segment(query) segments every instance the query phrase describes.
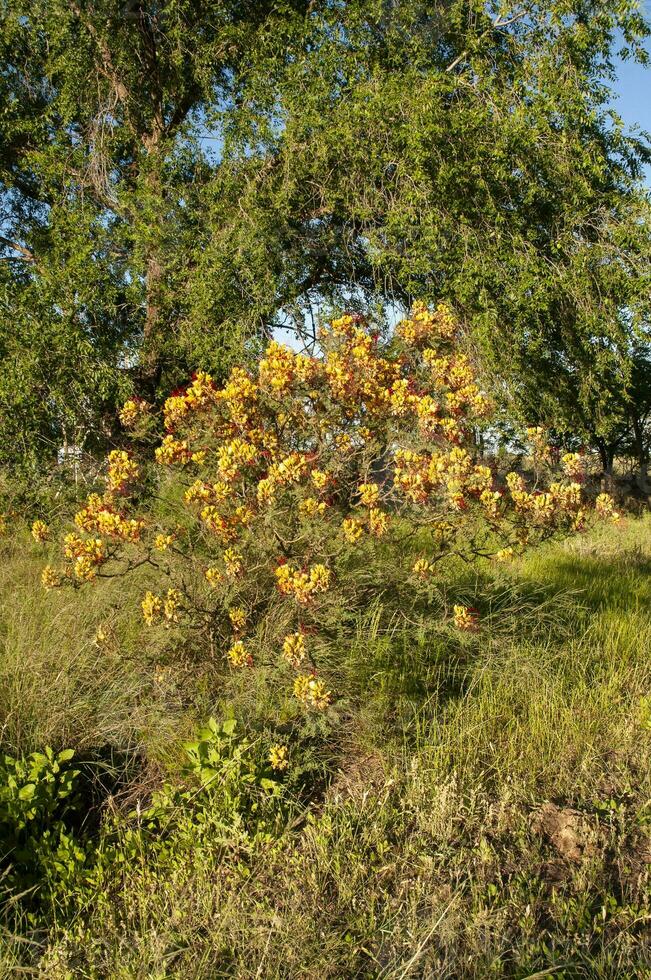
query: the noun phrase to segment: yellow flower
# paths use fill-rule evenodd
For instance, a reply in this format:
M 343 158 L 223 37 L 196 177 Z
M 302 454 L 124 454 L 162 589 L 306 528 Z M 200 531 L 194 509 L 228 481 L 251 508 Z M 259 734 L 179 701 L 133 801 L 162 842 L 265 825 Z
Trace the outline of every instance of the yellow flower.
M 295 632 L 286 636 L 283 643 L 282 651 L 284 659 L 293 667 L 296 668 L 303 662 L 306 656 L 306 652 L 305 639 L 303 634 L 299 632 Z
M 103 626 L 98 626 L 95 635 L 95 647 L 102 647 L 107 645 L 109 639 L 109 635 Z
M 478 617 L 475 611 L 466 606 L 460 605 L 453 605 L 453 617 L 454 625 L 459 629 L 465 631 L 471 631 L 477 628 Z
M 498 550 L 493 556 L 494 560 L 501 563 L 510 561 L 514 556 L 514 550 L 511 546 Z
M 320 490 L 324 489 L 328 481 L 328 477 L 326 473 L 318 469 L 315 469 L 311 471 L 310 477 L 316 489 Z
M 109 491 L 120 491 L 124 489 L 128 483 L 133 482 L 139 476 L 139 469 L 137 463 L 130 457 L 129 453 L 123 450 L 114 450 L 109 453 L 108 460 L 108 465 L 107 484 Z
M 179 619 L 180 608 L 182 603 L 182 595 L 177 589 L 169 589 L 166 597 L 163 603 L 163 615 L 168 624 L 174 623 L 178 623 Z
M 243 642 L 238 640 L 228 649 L 226 656 L 233 667 L 242 667 L 252 662 L 251 657 L 246 648 Z
M 356 543 L 361 538 L 364 529 L 361 521 L 355 518 L 349 517 L 342 522 L 342 530 L 346 541 L 352 544 Z
M 296 698 L 308 707 L 318 710 L 323 710 L 331 703 L 332 697 L 331 692 L 327 690 L 324 682 L 313 675 L 299 675 L 294 682 L 294 694 Z
M 155 458 L 158 463 L 162 465 L 171 465 L 178 462 L 185 462 L 191 455 L 187 441 L 183 440 L 178 440 L 172 435 L 166 435 L 162 441 L 160 446 L 155 449 Z
M 427 579 L 434 571 L 434 565 L 426 559 L 421 557 L 422 558 L 417 559 L 412 568 L 412 572 L 418 577 L 422 579 Z
M 168 549 L 174 543 L 174 535 L 170 534 L 158 533 L 154 540 L 154 548 L 157 550 L 162 552 Z
M 148 626 L 152 626 L 160 614 L 162 613 L 163 605 L 161 598 L 148 590 L 143 599 L 141 605 L 144 620 Z
M 273 769 L 277 771 L 283 771 L 287 769 L 289 764 L 288 751 L 286 747 L 282 745 L 275 745 L 271 747 L 269 754 L 269 761 Z
M 585 468 L 582 456 L 578 453 L 566 453 L 561 458 L 561 463 L 563 470 L 567 476 L 576 478 L 584 475 Z
M 219 585 L 223 581 L 224 577 L 222 573 L 218 569 L 214 568 L 209 568 L 205 571 L 204 575 L 208 583 L 213 587 Z
M 41 576 L 41 582 L 44 588 L 48 590 L 58 587 L 61 583 L 61 575 L 52 566 L 48 565 L 43 570 Z
M 608 493 L 602 493 L 596 498 L 595 505 L 596 513 L 602 518 L 608 518 L 615 524 L 619 523 L 621 519 L 621 514 L 615 510 L 615 506 L 613 498 Z
M 315 564 L 310 570 L 309 577 L 310 585 L 313 592 L 324 592 L 329 588 L 331 576 L 331 572 L 322 564 Z
M 315 497 L 307 497 L 299 503 L 299 511 L 303 514 L 309 517 L 315 517 L 324 513 L 326 508 L 325 502 L 319 502 Z
M 372 534 L 377 537 L 380 537 L 384 535 L 388 529 L 389 523 L 389 519 L 386 513 L 375 507 L 371 507 L 369 510 L 369 528 Z
M 233 607 L 228 611 L 228 615 L 233 628 L 237 632 L 241 631 L 246 622 L 246 614 L 244 609 L 240 607 Z
M 134 426 L 140 417 L 146 414 L 149 408 L 148 403 L 139 398 L 134 398 L 126 401 L 119 413 L 119 417 L 122 424 L 126 428 L 130 428 Z
M 241 574 L 243 567 L 243 560 L 242 555 L 232 548 L 228 548 L 223 554 L 223 558 L 226 569 L 226 575 L 230 577 L 236 577 Z
M 380 487 L 375 483 L 364 483 L 357 488 L 360 496 L 360 500 L 363 505 L 371 507 L 378 503 Z
M 49 538 L 49 527 L 43 520 L 37 520 L 32 524 L 31 533 L 36 542 L 43 543 Z
M 282 564 L 275 571 L 278 589 L 282 594 L 293 595 L 296 601 L 302 605 L 307 605 L 315 594 L 326 591 L 329 587 L 331 576 L 330 571 L 322 564 L 316 564 L 307 571 L 297 571 L 287 564 Z

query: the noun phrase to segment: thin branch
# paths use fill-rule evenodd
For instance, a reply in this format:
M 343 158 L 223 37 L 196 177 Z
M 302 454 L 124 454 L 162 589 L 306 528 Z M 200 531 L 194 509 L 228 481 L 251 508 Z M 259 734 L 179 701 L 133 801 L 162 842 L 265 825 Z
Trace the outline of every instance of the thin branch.
M 10 258 L 20 258 L 28 262 L 35 263 L 36 261 L 34 254 L 26 247 L 1 235 L 0 236 L 0 243 L 1 243 L 19 253 L 19 256 L 13 256 Z
M 503 19 L 502 15 L 498 14 L 489 28 L 479 35 L 479 40 L 483 40 L 492 30 L 498 30 L 511 25 L 524 17 L 527 11 L 521 11 L 511 16 Z M 450 63 L 445 69 L 446 73 L 451 72 L 468 54 L 468 49 L 465 49 L 461 54 Z

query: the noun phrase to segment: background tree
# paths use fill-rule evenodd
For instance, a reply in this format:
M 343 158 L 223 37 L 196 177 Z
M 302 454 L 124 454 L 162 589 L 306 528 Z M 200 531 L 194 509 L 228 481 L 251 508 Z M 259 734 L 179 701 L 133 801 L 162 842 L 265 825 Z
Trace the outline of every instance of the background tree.
M 37 323 L 43 347 L 67 352 L 59 387 L 65 406 L 42 420 L 60 433 L 62 413 L 109 420 L 109 409 L 125 381 L 150 398 L 198 366 L 220 375 L 242 343 L 288 324 L 305 336 L 322 305 L 377 305 L 390 318 L 414 298 L 449 300 L 481 347 L 486 372 L 520 414 L 535 412 L 561 429 L 607 431 L 611 393 L 630 373 L 631 335 L 647 285 L 648 227 L 638 181 L 649 150 L 643 140 L 629 137 L 607 109 L 615 45 L 641 59 L 648 29 L 634 0 L 486 5 L 459 0 L 443 5 L 414 0 L 265 4 L 229 3 L 24 3 L 4 0 L 2 159 L 8 350 L 16 323 Z M 47 358 L 30 348 L 32 360 L 20 369 L 27 378 L 37 365 L 47 379 L 45 405 L 58 405 Z M 64 378 L 79 376 L 80 351 L 93 394 L 84 403 Z M 5 388 L 5 413 L 13 414 L 14 385 Z
M 202 323 L 223 302 L 219 285 L 225 279 L 216 253 L 240 256 L 242 272 L 269 292 L 269 278 L 292 283 L 285 308 L 303 335 L 324 298 L 354 305 L 376 300 L 388 309 L 405 308 L 414 297 L 449 300 L 465 319 L 494 387 L 513 413 L 595 441 L 606 438 L 614 423 L 612 402 L 620 400 L 631 372 L 629 353 L 647 302 L 649 241 L 648 203 L 640 188 L 641 165 L 649 159 L 646 139 L 629 137 L 608 106 L 607 80 L 614 78 L 612 53 L 618 30 L 630 44 L 623 53 L 646 58 L 639 42 L 648 32 L 635 4 L 524 4 L 510 10 L 454 4 L 442 9 L 415 3 L 348 5 L 344 19 L 336 7 L 324 14 L 319 39 L 283 74 L 279 117 L 272 119 L 254 153 L 233 152 L 228 171 L 239 174 L 245 219 L 234 228 L 219 205 L 211 211 L 212 240 L 192 278 L 207 299 L 200 308 Z M 266 81 L 261 76 L 257 84 L 262 102 Z
M 152 397 L 165 371 L 183 370 L 175 333 L 184 309 L 184 282 L 196 251 L 200 216 L 199 190 L 211 171 L 208 156 L 200 142 L 205 106 L 226 107 L 232 100 L 240 66 L 266 32 L 282 45 L 285 24 L 304 11 L 303 4 L 167 2 L 163 5 L 109 0 L 66 2 L 6 0 L 1 4 L 0 81 L 0 243 L 3 255 L 3 312 L 0 327 L 3 361 L 0 407 L 7 434 L 17 428 L 26 444 L 42 453 L 59 442 L 70 425 L 78 440 L 85 429 L 95 432 L 111 425 L 111 405 L 130 382 Z

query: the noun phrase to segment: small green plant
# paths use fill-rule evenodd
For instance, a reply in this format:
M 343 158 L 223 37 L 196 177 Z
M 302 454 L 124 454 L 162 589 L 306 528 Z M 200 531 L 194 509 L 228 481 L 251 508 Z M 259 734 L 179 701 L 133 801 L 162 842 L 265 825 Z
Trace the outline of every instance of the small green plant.
M 240 830 L 245 837 L 271 836 L 282 826 L 283 806 L 282 782 L 273 773 L 270 763 L 264 757 L 260 742 L 254 742 L 238 731 L 236 719 L 228 719 L 220 723 L 211 718 L 195 739 L 184 745 L 187 761 L 183 774 L 199 787 L 168 785 L 154 795 L 151 806 L 142 814 L 143 824 L 157 834 L 180 823 L 211 824 Z
M 78 842 L 72 827 L 79 822 L 80 799 L 78 781 L 80 771 L 70 765 L 74 752 L 68 749 L 57 754 L 49 747 L 42 753 L 36 752 L 23 759 L 5 755 L 0 762 L 0 862 L 5 870 L 1 886 L 3 891 L 47 889 L 54 878 L 60 881 L 74 875 L 78 866 L 85 858 L 85 850 Z

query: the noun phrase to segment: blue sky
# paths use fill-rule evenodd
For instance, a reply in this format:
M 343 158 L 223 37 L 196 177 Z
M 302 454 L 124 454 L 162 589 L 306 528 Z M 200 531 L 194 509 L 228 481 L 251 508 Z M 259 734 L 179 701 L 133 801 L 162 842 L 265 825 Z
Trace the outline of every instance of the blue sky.
M 614 101 L 614 107 L 628 127 L 638 126 L 643 130 L 651 132 L 651 66 L 645 67 L 633 61 L 619 62 L 617 68 L 619 77 L 615 87 L 616 97 Z M 651 188 L 651 168 L 647 168 L 647 183 Z M 651 55 L 651 44 L 648 44 L 649 50 Z

